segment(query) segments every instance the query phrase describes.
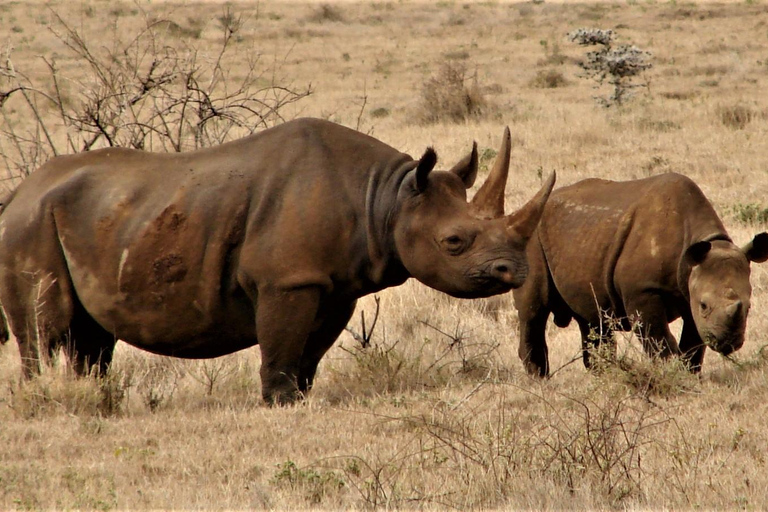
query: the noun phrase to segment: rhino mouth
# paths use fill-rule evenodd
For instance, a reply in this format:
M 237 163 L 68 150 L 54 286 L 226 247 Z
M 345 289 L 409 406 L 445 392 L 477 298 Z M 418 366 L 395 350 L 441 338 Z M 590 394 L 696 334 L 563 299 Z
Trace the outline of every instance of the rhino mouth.
M 457 290 L 447 293 L 455 298 L 470 299 L 483 298 L 505 293 L 512 290 L 513 286 L 509 284 L 503 283 L 493 279 L 484 280 L 478 279 L 474 281 L 475 286 L 470 290 Z
M 740 348 L 744 341 L 742 336 L 734 336 L 718 339 L 715 335 L 709 334 L 703 337 L 704 344 L 713 350 L 725 356 L 728 356 Z

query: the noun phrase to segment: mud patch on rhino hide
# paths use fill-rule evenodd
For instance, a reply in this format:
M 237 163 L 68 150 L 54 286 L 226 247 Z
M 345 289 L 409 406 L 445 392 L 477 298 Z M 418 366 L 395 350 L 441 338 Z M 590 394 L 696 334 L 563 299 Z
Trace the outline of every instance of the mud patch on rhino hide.
M 175 207 L 172 205 L 164 209 L 162 213 L 155 219 L 154 223 L 155 227 L 158 232 L 174 232 L 179 230 L 186 222 L 186 217 L 183 212 L 176 211 Z
M 179 254 L 172 253 L 157 259 L 153 262 L 153 284 L 164 283 L 171 283 L 183 280 L 186 275 L 188 270 L 184 264 L 183 259 Z

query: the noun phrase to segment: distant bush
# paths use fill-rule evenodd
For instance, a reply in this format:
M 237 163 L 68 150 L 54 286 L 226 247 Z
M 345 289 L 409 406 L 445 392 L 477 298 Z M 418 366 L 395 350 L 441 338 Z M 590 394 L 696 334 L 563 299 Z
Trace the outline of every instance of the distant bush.
M 340 9 L 336 6 L 329 4 L 322 4 L 317 7 L 313 13 L 309 18 L 310 21 L 318 23 L 329 22 L 345 22 L 345 17 Z
M 768 207 L 753 203 L 745 204 L 738 203 L 731 208 L 732 214 L 737 222 L 744 224 L 757 224 L 768 223 Z
M 723 125 L 733 129 L 744 129 L 756 116 L 756 112 L 749 106 L 742 104 L 736 104 L 738 105 L 724 106 L 720 106 L 716 109 L 716 113 Z
M 466 67 L 463 63 L 446 62 L 441 67 L 437 75 L 430 78 L 423 84 L 420 116 L 423 123 L 452 122 L 461 122 L 471 119 L 479 119 L 487 116 L 491 109 L 479 85 L 476 72 L 472 77 L 468 76 Z
M 554 69 L 538 70 L 536 77 L 530 81 L 530 86 L 537 88 L 559 88 L 568 85 L 568 81 L 560 71 Z
M 390 115 L 390 111 L 388 108 L 384 107 L 379 107 L 372 110 L 371 115 L 374 118 L 380 118 L 387 117 Z
M 599 86 L 606 82 L 613 87 L 613 93 L 606 98 L 602 97 L 596 97 L 597 101 L 604 106 L 621 105 L 632 96 L 631 90 L 640 87 L 648 87 L 647 81 L 643 83 L 633 82 L 634 78 L 651 68 L 652 64 L 648 61 L 651 53 L 639 49 L 632 45 L 613 46 L 615 33 L 611 30 L 581 28 L 569 34 L 569 39 L 583 46 L 602 46 L 599 50 L 591 51 L 586 54 L 586 60 L 579 64 L 583 71 L 585 77 L 595 80 Z

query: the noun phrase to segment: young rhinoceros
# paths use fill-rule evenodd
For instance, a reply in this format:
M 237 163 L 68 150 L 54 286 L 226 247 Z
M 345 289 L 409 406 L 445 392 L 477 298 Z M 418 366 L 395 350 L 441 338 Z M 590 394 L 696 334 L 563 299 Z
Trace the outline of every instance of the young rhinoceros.
M 117 338 L 152 353 L 188 358 L 210 358 L 260 344 L 262 392 L 266 402 L 290 403 L 311 388 L 318 363 L 345 327 L 360 296 L 402 283 L 411 276 L 434 288 L 457 297 L 479 297 L 503 293 L 521 284 L 526 274 L 525 245 L 536 226 L 554 181 L 554 174 L 533 199 L 512 216 L 503 216 L 504 186 L 509 166 L 509 133 L 492 174 L 469 204 L 466 190 L 474 184 L 478 169 L 477 148 L 449 171 L 433 171 L 437 155 L 429 148 L 418 161 L 365 134 L 319 119 L 299 119 L 217 147 L 186 153 L 162 154 L 112 148 L 55 158 L 28 177 L 17 189 L 0 214 L 0 302 L 19 345 L 23 371 L 28 375 L 38 370 L 40 359 L 64 344 L 80 374 L 95 365 L 102 373 L 109 366 Z M 7 328 L 0 324 L 0 342 L 8 338 Z
M 625 330 L 635 328 L 648 355 L 665 357 L 682 354 L 693 372 L 700 372 L 706 346 L 726 355 L 743 346 L 747 315 L 750 307 L 750 261 L 763 262 L 768 258 L 768 233 L 759 233 L 744 249 L 734 245 L 712 206 L 695 183 L 685 176 L 671 173 L 640 180 L 622 182 L 588 179 L 552 192 L 537 230 L 528 245 L 529 275 L 523 286 L 513 292 L 520 323 L 519 355 L 529 373 L 545 377 L 549 374 L 548 352 L 545 336 L 546 321 L 552 312 L 556 326 L 566 327 L 574 317 L 581 331 L 584 365 L 590 368 L 590 349 L 604 341 L 612 341 L 611 328 Z M 681 316 L 684 323 L 679 347 L 667 324 Z

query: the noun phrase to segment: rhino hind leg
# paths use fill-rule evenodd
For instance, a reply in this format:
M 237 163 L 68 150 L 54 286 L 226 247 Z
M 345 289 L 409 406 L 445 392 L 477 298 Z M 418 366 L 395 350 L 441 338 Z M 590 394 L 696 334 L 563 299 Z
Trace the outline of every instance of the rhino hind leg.
M 326 315 L 320 327 L 310 334 L 301 357 L 300 368 L 298 378 L 298 388 L 300 393 L 305 394 L 311 390 L 318 364 L 323 356 L 331 347 L 348 323 L 356 307 L 356 301 L 334 305 Z
M 616 345 L 611 326 L 608 322 L 601 322 L 596 326 L 583 319 L 577 319 L 581 335 L 582 345 L 582 357 L 585 368 L 592 369 L 594 365 L 594 359 L 598 358 L 601 360 L 611 360 L 615 359 L 616 351 Z
M 43 365 L 48 363 L 51 355 L 55 353 L 66 338 L 73 312 L 72 287 L 67 277 L 59 279 L 52 273 L 31 273 L 19 272 L 9 277 L 7 273 L 2 280 L 3 293 L 2 297 L 8 322 L 18 344 L 21 361 L 22 379 L 28 379 L 40 373 Z

